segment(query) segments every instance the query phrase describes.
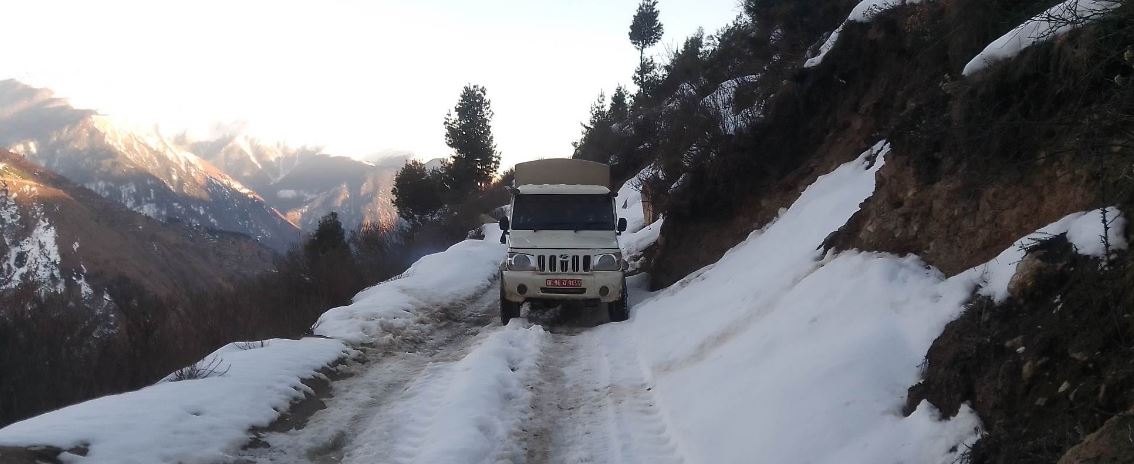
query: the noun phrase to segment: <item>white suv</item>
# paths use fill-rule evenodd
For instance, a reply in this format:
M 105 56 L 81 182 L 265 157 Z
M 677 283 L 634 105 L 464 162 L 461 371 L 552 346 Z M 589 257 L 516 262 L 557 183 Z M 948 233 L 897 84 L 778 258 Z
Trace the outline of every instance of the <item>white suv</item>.
M 508 256 L 501 265 L 500 291 L 501 319 L 504 324 L 519 315 L 521 306 L 526 300 L 575 301 L 595 301 L 605 305 L 610 319 L 614 321 L 626 320 L 628 315 L 624 272 L 626 265 L 620 252 L 617 236 L 626 229 L 626 220 L 617 218 L 614 194 L 609 188 L 609 167 L 605 164 L 573 159 L 547 159 L 517 164 L 509 216 L 500 219 L 500 227 L 505 232 L 500 241 L 508 245 Z

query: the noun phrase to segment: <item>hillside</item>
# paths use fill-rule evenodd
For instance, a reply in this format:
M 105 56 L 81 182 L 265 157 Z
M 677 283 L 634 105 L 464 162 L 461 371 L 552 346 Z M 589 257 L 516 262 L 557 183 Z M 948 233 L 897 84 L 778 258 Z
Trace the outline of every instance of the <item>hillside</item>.
M 10 152 L 0 151 L 0 184 L 6 188 L 4 220 L 0 227 L 4 241 L 3 275 L 11 278 L 0 289 L 29 284 L 43 291 L 62 291 L 69 285 L 81 285 L 88 290 L 103 288 L 112 281 L 126 279 L 157 295 L 184 296 L 191 292 L 226 286 L 234 280 L 259 274 L 272 268 L 273 252 L 262 245 L 242 235 L 162 223 L 128 209 Z
M 212 339 L 225 336 L 212 325 L 222 319 L 207 312 L 198 299 L 201 294 L 231 289 L 277 268 L 275 252 L 245 235 L 161 222 L 130 210 L 13 153 L 0 150 L 0 372 L 0 421 L 5 422 L 85 399 L 130 388 L 152 381 L 154 376 L 211 347 Z M 231 326 L 234 314 L 223 317 Z
M 122 127 L 108 117 L 91 111 L 73 108 L 67 101 L 56 97 L 48 90 L 32 88 L 13 80 L 0 81 L 0 146 L 18 154 L 135 211 L 159 220 L 181 221 L 194 226 L 230 231 L 247 235 L 279 251 L 284 251 L 298 240 L 298 229 L 264 202 L 259 196 L 211 164 L 190 153 L 177 148 L 159 135 L 139 133 Z
M 574 156 L 610 162 L 624 178 L 638 178 L 664 223 L 657 246 L 648 253 L 653 289 L 680 287 L 728 258 L 738 244 L 749 243 L 786 219 L 785 210 L 824 174 L 886 140 L 886 162 L 877 172 L 877 187 L 856 212 L 823 239 L 819 249 L 831 253 L 883 252 L 890 256 L 914 256 L 953 281 L 980 270 L 1010 290 L 982 291 L 945 320 L 957 317 L 925 353 L 925 378 L 910 389 L 905 414 L 915 413 L 922 399 L 942 409 L 943 415 L 963 418 L 969 404 L 982 422 L 982 437 L 965 456 L 966 462 L 1126 462 L 1130 455 L 1109 446 L 1134 402 L 1123 391 L 1131 378 L 1124 360 L 1131 327 L 1125 321 L 1131 305 L 1123 212 L 1134 208 L 1129 127 L 1134 114 L 1131 86 L 1134 12 L 1127 2 L 970 0 L 928 2 L 884 0 L 826 2 L 821 6 L 791 0 L 744 2 L 746 15 L 709 38 L 691 38 L 672 58 L 654 86 L 637 95 L 627 115 L 599 114 Z M 1067 227 L 1074 215 L 1095 210 L 1093 229 L 1086 238 Z M 1022 260 L 1020 275 L 994 273 L 993 268 Z M 751 255 L 752 266 L 768 266 L 775 256 L 771 252 Z M 1059 311 L 1063 307 L 1078 307 L 1075 317 Z M 866 297 L 852 290 L 839 298 Z

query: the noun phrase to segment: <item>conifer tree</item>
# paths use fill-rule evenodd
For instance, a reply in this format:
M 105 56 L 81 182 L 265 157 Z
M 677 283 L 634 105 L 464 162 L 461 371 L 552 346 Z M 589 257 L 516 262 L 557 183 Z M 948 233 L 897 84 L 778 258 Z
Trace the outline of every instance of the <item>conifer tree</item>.
M 306 246 L 309 254 L 320 255 L 326 254 L 333 251 L 348 249 L 346 239 L 345 231 L 339 218 L 337 212 L 332 211 L 321 218 L 314 234 Z
M 642 0 L 632 20 L 629 33 L 629 39 L 640 52 L 640 57 L 644 59 L 644 50 L 656 44 L 662 37 L 664 30 L 663 26 L 658 20 L 659 12 L 657 9 L 657 0 Z
M 629 95 L 625 88 L 621 85 L 618 85 L 612 95 L 610 103 L 609 114 L 609 119 L 612 121 L 621 121 L 627 119 L 629 115 L 629 108 L 630 106 Z
M 423 219 L 434 214 L 442 208 L 444 187 L 440 174 L 437 170 L 429 171 L 421 161 L 409 160 L 396 174 L 392 190 L 393 202 L 398 212 L 399 216 L 413 222 L 419 222 Z
M 483 187 L 490 183 L 499 166 L 500 156 L 496 149 L 491 129 L 491 120 L 494 115 L 484 87 L 470 84 L 465 86 L 456 107 L 447 114 L 444 122 L 446 143 L 454 152 L 448 174 L 451 193 L 458 197 Z
M 629 32 L 629 38 L 631 42 L 638 50 L 640 54 L 640 62 L 634 76 L 634 81 L 641 92 L 648 94 L 656 79 L 654 75 L 656 68 L 654 61 L 645 56 L 645 50 L 659 42 L 662 37 L 664 29 L 658 18 L 657 0 L 642 0 L 632 20 Z

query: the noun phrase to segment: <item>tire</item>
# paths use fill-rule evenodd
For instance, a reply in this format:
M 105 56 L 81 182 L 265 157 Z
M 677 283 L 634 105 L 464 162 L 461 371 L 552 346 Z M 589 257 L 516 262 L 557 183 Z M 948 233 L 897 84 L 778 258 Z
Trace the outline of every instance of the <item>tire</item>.
M 500 281 L 500 316 L 502 325 L 507 325 L 511 319 L 515 318 L 520 316 L 521 304 L 509 301 L 505 298 L 504 285 L 502 278 Z
M 619 300 L 612 302 L 606 304 L 608 313 L 609 320 L 612 322 L 620 322 L 628 320 L 629 314 L 627 300 L 627 292 L 625 282 L 623 282 L 621 297 Z

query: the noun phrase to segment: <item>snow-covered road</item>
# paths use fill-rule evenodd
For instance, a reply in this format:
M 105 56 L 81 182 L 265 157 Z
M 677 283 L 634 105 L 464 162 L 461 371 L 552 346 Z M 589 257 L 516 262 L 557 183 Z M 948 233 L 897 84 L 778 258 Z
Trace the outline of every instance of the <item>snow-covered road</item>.
M 597 309 L 578 314 L 536 313 L 503 327 L 496 321 L 497 295 L 494 285 L 475 297 L 445 309 L 426 338 L 410 338 L 387 344 L 382 348 L 363 348 L 360 355 L 339 367 L 324 407 L 291 430 L 260 433 L 236 461 L 246 463 L 406 463 L 447 462 L 482 463 L 575 463 L 598 462 L 647 463 L 683 463 L 676 443 L 668 436 L 666 424 L 632 345 L 597 335 L 592 326 L 606 321 Z

